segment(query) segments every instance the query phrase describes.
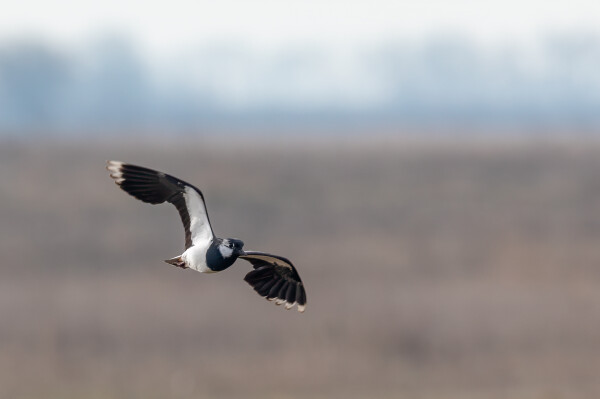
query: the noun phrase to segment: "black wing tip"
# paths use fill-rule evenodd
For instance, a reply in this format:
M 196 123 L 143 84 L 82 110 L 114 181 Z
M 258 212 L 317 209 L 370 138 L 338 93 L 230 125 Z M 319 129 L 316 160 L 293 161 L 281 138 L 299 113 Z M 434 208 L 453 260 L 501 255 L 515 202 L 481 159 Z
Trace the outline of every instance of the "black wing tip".
M 176 185 L 166 182 L 163 178 L 166 174 L 151 169 L 122 162 L 112 160 L 107 162 L 106 169 L 110 172 L 110 176 L 120 188 L 137 199 L 150 204 L 159 204 L 164 202 L 170 198 L 178 189 Z
M 296 305 L 298 312 L 303 313 L 306 307 L 306 294 L 302 283 L 287 279 L 278 275 L 268 266 L 261 266 L 247 274 L 244 279 L 260 296 L 265 298 L 269 301 L 273 302 L 277 305 L 283 305 L 287 311 Z
M 306 303 L 301 304 L 295 301 L 293 302 L 289 302 L 285 299 L 280 298 L 276 297 L 272 298 L 268 297 L 265 297 L 268 301 L 273 302 L 278 306 L 283 305 L 286 310 L 290 310 L 292 308 L 296 305 L 297 305 L 297 309 L 299 313 L 304 313 L 306 307 Z

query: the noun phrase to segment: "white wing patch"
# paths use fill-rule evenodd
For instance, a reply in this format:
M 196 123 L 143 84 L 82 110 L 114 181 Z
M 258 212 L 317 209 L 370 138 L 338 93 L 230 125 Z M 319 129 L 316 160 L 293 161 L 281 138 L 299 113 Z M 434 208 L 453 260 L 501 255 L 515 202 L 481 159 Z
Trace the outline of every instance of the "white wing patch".
M 192 242 L 195 246 L 209 241 L 213 238 L 213 234 L 208 217 L 204 202 L 200 195 L 193 187 L 186 186 L 184 196 L 190 219 L 190 230 Z

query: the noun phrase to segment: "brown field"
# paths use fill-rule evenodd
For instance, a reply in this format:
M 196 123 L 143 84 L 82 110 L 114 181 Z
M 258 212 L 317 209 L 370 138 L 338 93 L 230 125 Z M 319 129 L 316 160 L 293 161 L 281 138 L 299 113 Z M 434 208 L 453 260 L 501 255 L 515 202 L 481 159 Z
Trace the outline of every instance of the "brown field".
M 200 398 L 382 398 L 451 399 L 488 398 L 547 399 L 600 397 L 600 144 L 595 142 L 541 141 L 426 142 L 383 139 L 342 143 L 330 140 L 246 144 L 247 138 L 190 141 L 181 149 L 159 141 L 148 144 L 63 143 L 30 144 L 0 141 L 0 399 Z M 244 239 L 247 249 L 271 251 L 293 259 L 307 287 L 308 305 L 305 315 L 279 308 L 256 295 L 242 279 L 250 266 L 243 261 L 221 274 L 207 275 L 177 269 L 160 261 L 182 252 L 183 232 L 174 207 L 144 205 L 117 189 L 104 169 L 105 159 L 125 160 L 164 170 L 203 188 L 216 234 Z

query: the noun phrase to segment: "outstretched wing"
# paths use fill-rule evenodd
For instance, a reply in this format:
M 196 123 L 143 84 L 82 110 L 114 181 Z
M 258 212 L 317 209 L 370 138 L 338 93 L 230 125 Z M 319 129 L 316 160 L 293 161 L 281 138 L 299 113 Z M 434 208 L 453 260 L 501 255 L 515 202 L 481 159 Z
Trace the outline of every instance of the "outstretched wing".
M 286 258 L 261 252 L 248 251 L 239 258 L 249 261 L 253 265 L 254 269 L 245 276 L 244 280 L 250 284 L 258 294 L 272 301 L 275 301 L 277 305 L 285 304 L 285 308 L 289 309 L 297 303 L 299 312 L 304 312 L 306 304 L 306 293 L 301 279 L 292 263 Z
M 199 189 L 185 182 L 167 174 L 146 168 L 116 161 L 108 161 L 107 165 L 110 175 L 121 188 L 134 197 L 144 202 L 152 204 L 159 204 L 165 202 L 171 203 L 177 208 L 185 229 L 186 249 L 193 245 L 213 238 L 214 234 L 211 227 L 203 195 Z

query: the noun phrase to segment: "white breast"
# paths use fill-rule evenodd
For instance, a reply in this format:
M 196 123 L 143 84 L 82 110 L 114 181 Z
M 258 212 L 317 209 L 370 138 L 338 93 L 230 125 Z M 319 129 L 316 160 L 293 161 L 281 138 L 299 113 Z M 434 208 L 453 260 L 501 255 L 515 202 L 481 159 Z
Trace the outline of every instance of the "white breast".
M 194 270 L 204 273 L 213 273 L 215 272 L 208 267 L 206 263 L 206 253 L 212 241 L 203 241 L 199 243 L 190 247 L 182 254 L 182 258 L 185 262 L 187 266 Z

